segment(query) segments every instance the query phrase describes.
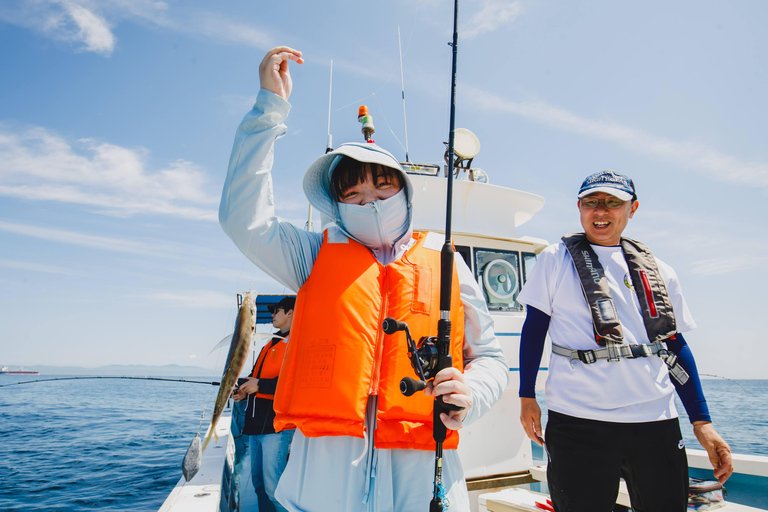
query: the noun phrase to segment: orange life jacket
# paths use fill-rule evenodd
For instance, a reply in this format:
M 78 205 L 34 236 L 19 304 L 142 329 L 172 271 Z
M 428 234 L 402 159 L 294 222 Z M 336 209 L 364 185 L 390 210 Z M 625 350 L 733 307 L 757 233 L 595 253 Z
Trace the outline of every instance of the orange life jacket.
M 401 394 L 399 384 L 403 377 L 415 377 L 407 352 L 405 332 L 385 336 L 381 324 L 387 316 L 406 322 L 416 343 L 423 336 L 435 336 L 439 317 L 440 250 L 423 247 L 428 233 L 414 234 L 417 241 L 399 260 L 386 266 L 380 264 L 366 247 L 350 238 L 341 243 L 329 243 L 327 232 L 309 277 L 298 293 L 291 333 L 275 397 L 275 430 L 298 427 L 306 437 L 337 436 L 364 437 L 366 405 L 369 395 L 379 395 L 374 445 L 378 448 L 407 448 L 435 450 L 432 434 L 433 399 L 420 392 L 408 398 Z M 463 372 L 464 318 L 457 273 L 454 267 L 451 303 L 451 352 L 454 366 Z M 458 447 L 458 432 L 449 430 L 443 448 L 450 449 Z
M 262 348 L 258 358 L 253 368 L 252 377 L 270 379 L 278 377 L 279 375 L 287 345 L 287 339 L 283 339 L 272 345 L 272 340 L 266 344 Z M 273 400 L 274 395 L 257 392 L 252 396 Z

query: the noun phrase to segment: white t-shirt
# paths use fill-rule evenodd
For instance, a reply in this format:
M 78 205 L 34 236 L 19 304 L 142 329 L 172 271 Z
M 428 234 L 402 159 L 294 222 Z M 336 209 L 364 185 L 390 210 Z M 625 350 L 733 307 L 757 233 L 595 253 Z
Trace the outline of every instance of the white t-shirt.
M 671 381 L 665 363 L 658 357 L 627 359 L 610 363 L 603 359 L 587 365 L 579 361 L 569 362 L 567 357 L 552 354 L 546 386 L 546 403 L 549 410 L 576 417 L 613 422 L 642 422 L 663 420 L 678 417 L 674 402 L 674 385 Z M 564 244 L 560 243 L 549 247 L 540 254 L 536 264 L 518 299 L 522 303 L 540 310 L 551 317 L 548 334 L 555 344 L 573 349 L 592 349 L 599 348 L 595 341 L 591 315 L 572 260 Z M 611 295 L 615 303 L 626 343 L 632 344 L 649 343 L 638 301 L 621 248 L 592 245 L 605 272 Z M 658 267 L 672 303 L 679 333 L 694 329 L 696 325 L 687 306 L 674 270 L 657 258 Z

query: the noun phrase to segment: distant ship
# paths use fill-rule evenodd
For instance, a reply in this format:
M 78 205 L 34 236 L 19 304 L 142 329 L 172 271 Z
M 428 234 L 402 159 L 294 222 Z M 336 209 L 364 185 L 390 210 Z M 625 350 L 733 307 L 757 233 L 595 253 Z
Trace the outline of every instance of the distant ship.
M 24 370 L 22 367 L 18 370 L 9 370 L 7 366 L 3 366 L 0 370 L 0 375 L 38 375 L 39 372 L 31 370 Z

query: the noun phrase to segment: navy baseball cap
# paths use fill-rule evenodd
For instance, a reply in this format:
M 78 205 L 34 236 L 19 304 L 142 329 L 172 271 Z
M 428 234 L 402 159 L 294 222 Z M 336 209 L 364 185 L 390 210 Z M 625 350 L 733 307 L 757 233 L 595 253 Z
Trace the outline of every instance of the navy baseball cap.
M 286 312 L 294 309 L 296 300 L 295 296 L 288 296 L 281 299 L 277 304 L 267 306 L 270 313 L 274 313 L 277 309 L 282 308 Z
M 595 173 L 586 178 L 582 184 L 578 194 L 578 198 L 582 198 L 587 195 L 598 192 L 603 192 L 614 196 L 624 201 L 633 200 L 637 198 L 634 184 L 632 180 L 628 177 L 610 170 L 607 170 Z

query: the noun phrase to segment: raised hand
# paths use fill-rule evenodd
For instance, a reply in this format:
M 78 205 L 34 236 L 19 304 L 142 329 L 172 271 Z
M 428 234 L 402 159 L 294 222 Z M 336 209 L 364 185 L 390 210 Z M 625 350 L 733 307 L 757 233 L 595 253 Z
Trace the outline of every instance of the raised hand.
M 303 64 L 302 53 L 299 51 L 286 46 L 280 46 L 272 49 L 266 54 L 259 67 L 260 84 L 261 88 L 268 90 L 288 100 L 292 90 L 292 82 L 289 70 L 289 61 L 293 61 L 299 64 Z

